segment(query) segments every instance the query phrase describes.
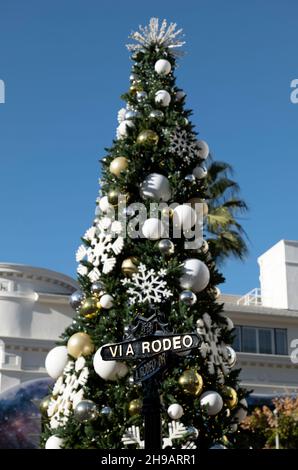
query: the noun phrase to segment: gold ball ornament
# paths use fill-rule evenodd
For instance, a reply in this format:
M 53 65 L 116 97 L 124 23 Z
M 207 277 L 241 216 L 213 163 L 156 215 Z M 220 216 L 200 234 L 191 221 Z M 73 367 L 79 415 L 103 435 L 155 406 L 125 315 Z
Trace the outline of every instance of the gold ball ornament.
M 49 395 L 47 396 L 46 396 L 40 401 L 39 405 L 39 409 L 43 417 L 48 417 L 47 411 L 48 411 L 49 404 L 51 399 L 51 396 Z
M 129 257 L 122 262 L 121 269 L 122 273 L 126 275 L 126 276 L 130 276 L 134 273 L 137 273 L 138 271 L 138 266 L 139 262 L 137 258 L 135 257 Z
M 140 145 L 149 147 L 157 144 L 159 140 L 159 137 L 157 133 L 151 130 L 145 130 L 141 132 L 140 132 L 137 138 L 137 143 Z
M 110 204 L 115 207 L 116 206 L 118 205 L 120 194 L 117 190 L 110 190 L 108 194 L 108 200 L 109 204 Z
M 225 386 L 224 388 L 223 386 L 222 394 L 224 401 L 228 408 L 233 409 L 238 403 L 238 399 L 237 392 L 233 388 L 229 386 Z
M 200 394 L 202 390 L 203 386 L 203 380 L 201 375 L 194 369 L 187 369 L 189 370 L 185 370 L 178 380 L 178 382 L 181 387 L 186 394 L 188 394 L 196 396 Z
M 72 357 L 77 358 L 81 356 L 88 356 L 93 353 L 94 349 L 94 345 L 89 335 L 85 333 L 81 332 L 78 332 L 71 336 L 68 341 L 67 346 L 68 352 Z
M 130 415 L 133 416 L 140 414 L 142 409 L 142 400 L 138 399 L 134 399 L 129 403 L 128 408 L 128 410 Z
M 135 82 L 130 86 L 129 90 L 130 94 L 135 95 L 138 91 L 142 91 L 142 87 L 140 83 L 137 83 L 137 81 L 133 81 Z
M 85 299 L 80 309 L 80 314 L 86 317 L 89 315 L 91 315 L 95 314 L 98 310 L 100 306 L 98 304 L 98 298 L 94 297 L 89 297 Z
M 111 163 L 109 169 L 111 173 L 117 177 L 119 177 L 121 173 L 127 169 L 128 165 L 128 161 L 126 157 L 116 157 Z

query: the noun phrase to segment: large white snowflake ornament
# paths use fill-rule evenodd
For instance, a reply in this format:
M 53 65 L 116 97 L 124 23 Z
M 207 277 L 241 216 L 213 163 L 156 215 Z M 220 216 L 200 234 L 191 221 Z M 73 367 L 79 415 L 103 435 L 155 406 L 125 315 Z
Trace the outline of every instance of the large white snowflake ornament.
M 207 362 L 208 370 L 211 375 L 217 375 L 218 380 L 222 383 L 224 382 L 224 376 L 228 374 L 230 369 L 228 363 L 229 356 L 228 355 L 228 351 L 224 342 L 220 338 L 221 329 L 213 324 L 209 314 L 205 313 L 202 318 L 197 321 L 197 331 L 203 341 L 200 347 L 200 352 L 202 356 Z
M 76 260 L 81 263 L 84 259 L 85 260 L 92 264 L 93 268 L 89 269 L 83 264 L 79 265 L 77 270 L 79 274 L 88 276 L 92 282 L 98 281 L 102 273 L 106 274 L 112 271 L 116 263 L 116 256 L 122 251 L 124 244 L 124 238 L 119 234 L 120 230 L 118 225 L 107 217 L 102 217 L 96 225 L 87 230 L 83 238 L 88 242 L 90 246 L 81 245 L 76 252 Z
M 127 49 L 134 52 L 148 50 L 152 46 L 168 48 L 171 54 L 174 56 L 182 55 L 181 51 L 175 50 L 182 47 L 186 42 L 181 40 L 182 36 L 182 29 L 176 30 L 177 24 L 172 22 L 168 25 L 165 19 L 161 22 L 161 26 L 159 26 L 159 18 L 151 18 L 148 26 L 139 26 L 139 31 L 133 32 L 128 36 L 139 44 L 127 44 Z
M 162 448 L 165 449 L 169 447 L 173 448 L 175 444 L 175 440 L 179 439 L 186 438 L 189 433 L 189 429 L 182 423 L 174 420 L 168 424 L 169 433 L 168 436 L 162 439 Z M 141 441 L 140 432 L 140 428 L 137 426 L 132 426 L 126 430 L 122 438 L 124 446 L 132 445 L 136 445 L 138 449 L 144 449 L 145 444 L 143 439 Z M 180 447 L 183 449 L 196 449 L 195 443 L 189 440 Z
M 84 397 L 84 387 L 87 381 L 89 375 L 89 371 L 85 364 L 86 362 L 84 358 L 80 357 L 75 361 L 69 361 L 64 370 L 62 375 L 58 379 L 55 384 L 52 393 L 47 412 L 50 420 L 50 426 L 53 430 L 66 424 L 73 410 L 76 406 Z
M 198 153 L 199 149 L 197 145 L 197 142 L 194 135 L 190 134 L 184 129 L 178 127 L 170 136 L 170 140 L 169 153 L 176 154 L 183 158 L 188 164 L 192 162 L 197 162 L 198 158 Z
M 141 263 L 138 267 L 138 272 L 133 274 L 131 278 L 126 278 L 120 281 L 123 285 L 128 285 L 129 303 L 132 305 L 138 303 L 159 303 L 173 295 L 171 291 L 167 287 L 167 282 L 163 279 L 167 273 L 166 269 L 162 269 L 157 272 L 152 269 L 147 270 L 147 266 Z

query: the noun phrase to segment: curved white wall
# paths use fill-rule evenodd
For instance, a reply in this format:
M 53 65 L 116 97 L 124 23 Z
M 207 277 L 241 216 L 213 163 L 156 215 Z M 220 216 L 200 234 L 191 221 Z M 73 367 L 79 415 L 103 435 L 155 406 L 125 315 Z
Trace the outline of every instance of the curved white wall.
M 68 302 L 69 296 L 77 287 L 77 283 L 72 278 L 50 270 L 22 265 L 4 263 L 0 263 L 0 392 L 25 380 L 33 379 L 46 375 L 44 367 L 44 360 L 47 353 L 54 345 L 65 328 L 71 323 L 74 312 L 70 307 Z

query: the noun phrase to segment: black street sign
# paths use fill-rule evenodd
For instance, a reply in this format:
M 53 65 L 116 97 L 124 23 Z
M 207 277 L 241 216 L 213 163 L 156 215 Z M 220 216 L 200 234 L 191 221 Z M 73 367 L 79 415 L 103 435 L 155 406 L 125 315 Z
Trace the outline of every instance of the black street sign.
M 145 360 L 135 369 L 134 374 L 134 382 L 141 382 L 148 379 L 159 372 L 165 369 L 167 364 L 166 357 L 167 353 L 163 352 L 163 353 L 156 355 L 151 358 Z
M 101 354 L 103 360 L 118 360 L 140 359 L 150 357 L 168 351 L 177 352 L 181 352 L 196 348 L 199 346 L 200 340 L 196 333 L 189 333 L 187 334 L 178 334 L 157 336 L 138 338 L 138 339 L 109 345 L 102 347 Z

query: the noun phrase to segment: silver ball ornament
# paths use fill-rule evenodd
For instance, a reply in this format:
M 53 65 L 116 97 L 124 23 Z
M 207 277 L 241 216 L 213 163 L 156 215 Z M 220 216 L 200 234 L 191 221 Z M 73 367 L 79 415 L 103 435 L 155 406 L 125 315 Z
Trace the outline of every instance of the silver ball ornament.
M 91 285 L 91 293 L 96 296 L 102 296 L 105 292 L 105 287 L 103 283 L 99 281 L 95 282 Z
M 138 78 L 137 74 L 133 73 L 131 73 L 129 78 L 131 82 L 132 82 L 138 79 Z
M 190 306 L 194 305 L 197 301 L 197 297 L 196 294 L 189 290 L 185 290 L 181 292 L 180 297 L 180 301 L 185 304 L 185 305 Z
M 139 117 L 140 115 L 141 114 L 137 111 L 133 110 L 129 110 L 127 111 L 126 111 L 125 115 L 125 119 L 127 120 L 131 120 Z
M 159 110 L 152 110 L 149 115 L 149 118 L 152 120 L 160 121 L 164 118 L 164 114 L 163 111 Z
M 174 248 L 175 248 L 174 244 L 171 240 L 167 239 L 163 239 L 158 242 L 158 248 L 163 255 L 170 255 L 174 253 Z
M 71 295 L 69 299 L 69 303 L 72 308 L 76 310 L 80 308 L 81 305 L 85 298 L 85 295 L 83 291 L 79 290 L 76 291 L 71 294 Z
M 184 179 L 189 183 L 194 183 L 196 180 L 195 176 L 193 174 L 190 174 L 186 175 Z
M 98 418 L 99 414 L 97 406 L 93 401 L 89 400 L 81 400 L 77 405 L 74 410 L 74 416 L 76 420 L 82 423 L 85 423 L 96 420 Z
M 138 91 L 136 94 L 136 98 L 139 103 L 144 102 L 148 97 L 148 96 L 147 92 L 143 91 Z
M 108 406 L 103 406 L 100 412 L 100 415 L 107 417 L 111 416 L 112 412 L 112 409 Z
M 189 426 L 187 429 L 187 438 L 190 439 L 194 440 L 198 438 L 199 433 L 198 429 L 193 426 Z
M 235 350 L 230 346 L 226 346 L 228 357 L 228 363 L 230 367 L 232 367 L 236 364 L 237 358 L 237 356 Z

